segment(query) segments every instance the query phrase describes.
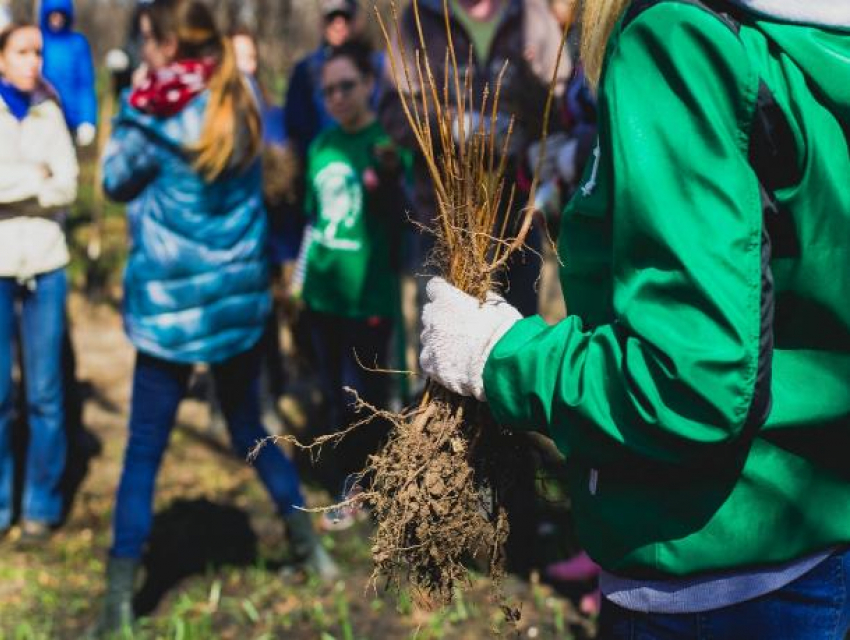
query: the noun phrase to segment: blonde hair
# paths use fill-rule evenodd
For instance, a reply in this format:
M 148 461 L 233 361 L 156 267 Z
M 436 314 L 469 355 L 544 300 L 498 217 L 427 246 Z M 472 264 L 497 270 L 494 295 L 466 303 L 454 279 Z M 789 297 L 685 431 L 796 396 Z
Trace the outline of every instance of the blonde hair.
M 177 39 L 177 59 L 213 57 L 219 64 L 208 85 L 210 95 L 200 139 L 190 148 L 197 155 L 193 166 L 209 181 L 213 181 L 232 164 L 243 170 L 258 156 L 262 143 L 262 123 L 256 100 L 238 68 L 230 39 L 221 34 L 208 7 L 198 0 L 155 0 L 142 11 L 150 20 L 154 37 L 160 42 L 170 35 Z M 237 144 L 237 138 L 247 133 L 247 144 Z
M 581 55 L 586 76 L 593 87 L 597 87 L 601 76 L 607 43 L 616 24 L 622 14 L 629 5 L 631 0 L 584 0 L 584 6 L 581 22 L 582 27 L 581 48 Z

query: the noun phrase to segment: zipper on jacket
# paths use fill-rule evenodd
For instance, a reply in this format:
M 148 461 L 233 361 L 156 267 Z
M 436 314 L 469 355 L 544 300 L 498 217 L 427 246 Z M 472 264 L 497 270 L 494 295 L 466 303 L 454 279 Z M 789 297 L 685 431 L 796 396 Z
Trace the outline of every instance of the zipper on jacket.
M 588 198 L 593 192 L 597 186 L 598 176 L 598 172 L 600 167 L 601 151 L 601 146 L 598 139 L 596 145 L 593 151 L 594 161 L 590 178 L 581 189 L 583 196 Z

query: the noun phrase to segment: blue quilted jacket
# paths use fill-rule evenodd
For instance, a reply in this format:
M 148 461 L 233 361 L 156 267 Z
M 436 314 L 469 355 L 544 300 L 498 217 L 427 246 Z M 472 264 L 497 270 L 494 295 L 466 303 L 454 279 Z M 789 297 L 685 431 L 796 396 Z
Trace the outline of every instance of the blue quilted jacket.
M 173 362 L 219 362 L 252 348 L 260 338 L 270 308 L 266 248 L 266 217 L 263 205 L 260 160 L 255 161 L 245 172 L 230 170 L 209 184 L 191 167 L 191 158 L 184 150 L 199 138 L 209 93 L 199 95 L 175 117 L 159 118 L 141 113 L 124 101 L 114 124 L 114 130 L 104 158 L 104 189 L 111 198 L 130 203 L 127 207 L 131 244 L 124 284 L 124 322 L 129 339 L 141 351 Z

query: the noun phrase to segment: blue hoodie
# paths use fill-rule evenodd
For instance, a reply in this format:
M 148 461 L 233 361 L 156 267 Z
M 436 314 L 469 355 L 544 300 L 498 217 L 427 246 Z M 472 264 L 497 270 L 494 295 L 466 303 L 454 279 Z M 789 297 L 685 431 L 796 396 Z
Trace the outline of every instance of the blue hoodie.
M 192 166 L 192 157 L 185 151 L 200 137 L 209 96 L 207 91 L 190 102 L 179 114 L 166 119 L 140 113 L 123 101 L 104 160 L 104 189 L 113 199 L 129 202 L 127 210 L 131 244 L 124 280 L 124 325 L 130 339 L 139 351 L 173 362 L 220 362 L 246 351 L 259 342 L 271 304 L 266 249 L 267 225 L 262 193 L 262 170 L 259 158 L 244 172 L 229 170 L 211 183 L 204 180 Z
M 84 35 L 73 31 L 74 15 L 73 0 L 42 0 L 40 18 L 40 23 L 44 40 L 44 60 L 43 75 L 58 93 L 69 129 L 73 132 L 83 123 L 95 125 L 97 121 L 97 101 L 95 83 L 95 73 L 89 44 Z M 62 12 L 67 18 L 66 26 L 60 31 L 51 30 L 48 17 L 52 12 Z

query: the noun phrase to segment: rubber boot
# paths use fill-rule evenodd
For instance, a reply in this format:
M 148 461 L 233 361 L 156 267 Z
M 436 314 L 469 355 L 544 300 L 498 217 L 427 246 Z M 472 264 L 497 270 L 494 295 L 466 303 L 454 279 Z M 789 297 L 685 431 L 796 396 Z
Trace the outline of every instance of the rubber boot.
M 98 621 L 90 634 L 92 638 L 106 638 L 125 630 L 132 630 L 135 619 L 132 602 L 136 575 L 138 568 L 139 562 L 133 559 L 109 558 L 106 571 L 106 591 L 104 596 L 103 607 Z
M 314 528 L 309 514 L 298 510 L 283 517 L 286 527 L 288 539 L 291 546 L 292 555 L 299 566 L 309 573 L 313 574 L 323 582 L 327 583 L 335 581 L 339 576 L 339 570 L 336 564 L 322 546 Z
M 562 561 L 549 565 L 546 569 L 547 576 L 552 580 L 560 582 L 583 582 L 597 577 L 602 569 L 583 551 L 577 555 L 567 560 Z

